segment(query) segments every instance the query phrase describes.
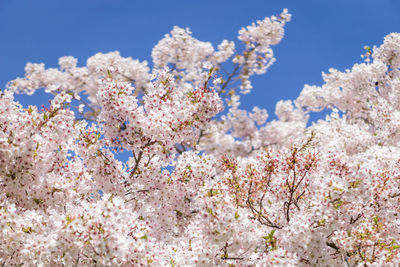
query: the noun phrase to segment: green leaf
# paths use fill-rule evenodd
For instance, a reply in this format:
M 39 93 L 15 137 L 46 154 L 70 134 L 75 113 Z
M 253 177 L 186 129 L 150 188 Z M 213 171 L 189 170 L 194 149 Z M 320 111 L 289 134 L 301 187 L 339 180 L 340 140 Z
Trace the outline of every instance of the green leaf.
M 237 213 L 239 212 L 235 212 L 234 218 L 237 219 L 241 216 Z
M 348 183 L 350 184 L 350 188 L 358 188 L 361 183 L 361 180 L 357 180 L 353 182 Z
M 35 231 L 30 227 L 25 227 L 27 228 L 23 227 L 22 230 L 24 233 L 28 233 L 29 234 L 33 232 Z
M 379 217 L 377 216 L 376 215 L 373 219 L 373 220 L 376 226 L 377 224 L 378 226 L 379 221 Z
M 219 191 L 215 189 L 213 189 L 211 188 L 206 194 L 207 197 L 211 197 L 219 194 Z
M 268 239 L 272 239 L 274 234 L 276 231 L 277 230 L 273 229 L 268 236 Z
M 215 215 L 212 209 L 211 208 L 208 208 L 206 209 L 207 213 L 208 213 L 213 216 L 215 216 Z
M 33 199 L 35 203 L 39 205 L 44 203 L 44 200 L 35 198 Z
M 265 240 L 269 241 L 273 239 L 273 236 L 276 230 L 275 229 L 271 231 L 268 235 L 263 237 Z
M 343 204 L 343 201 L 340 199 L 336 201 L 333 203 L 333 205 L 335 209 L 339 209 Z

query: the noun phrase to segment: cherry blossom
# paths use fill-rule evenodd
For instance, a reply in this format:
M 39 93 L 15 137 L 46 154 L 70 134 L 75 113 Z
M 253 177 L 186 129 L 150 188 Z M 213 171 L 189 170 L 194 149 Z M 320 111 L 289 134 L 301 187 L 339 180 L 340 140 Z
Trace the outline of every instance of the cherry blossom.
M 260 20 L 239 30 L 237 43 L 224 39 L 215 49 L 211 43 L 197 40 L 188 29 L 175 27 L 152 49 L 153 64 L 122 56 L 117 52 L 99 53 L 88 59 L 85 66 L 79 66 L 76 58 L 69 56 L 59 58 L 59 68 L 45 68 L 44 63 L 27 63 L 24 76 L 11 81 L 0 93 L 0 262 L 3 266 L 243 266 L 396 266 L 400 264 L 400 82 L 400 33 L 387 35 L 380 47 L 366 47 L 365 60 L 344 71 L 332 69 L 323 74 L 323 86 L 305 85 L 297 99 L 279 101 L 275 108 L 276 119 L 270 121 L 268 111 L 255 106 L 251 111 L 240 108 L 240 95 L 250 92 L 252 75 L 265 73 L 275 61 L 272 46 L 283 40 L 285 24 L 292 18 L 285 8 L 281 14 Z M 48 105 L 23 107 L 13 98 L 17 93 L 32 94 L 41 88 L 53 96 Z M 309 123 L 309 113 L 323 111 L 328 115 L 323 119 Z

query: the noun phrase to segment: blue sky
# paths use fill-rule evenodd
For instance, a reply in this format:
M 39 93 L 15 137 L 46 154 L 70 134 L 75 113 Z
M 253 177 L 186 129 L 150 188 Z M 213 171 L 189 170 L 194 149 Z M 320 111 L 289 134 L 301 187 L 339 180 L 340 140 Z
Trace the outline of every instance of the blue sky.
M 400 0 L 337 0 L 333 1 L 317 0 L 279 0 L 230 1 L 226 0 L 178 1 L 78 0 L 0 0 L 0 87 L 4 88 L 7 81 L 23 75 L 26 62 L 44 62 L 47 67 L 56 67 L 59 56 L 70 55 L 77 57 L 80 65 L 84 65 L 87 58 L 98 52 L 120 51 L 123 56 L 127 56 L 151 62 L 151 48 L 175 25 L 182 27 L 189 27 L 197 39 L 212 42 L 215 47 L 224 39 L 237 41 L 237 33 L 240 28 L 265 17 L 280 13 L 283 8 L 288 8 L 293 17 L 291 22 L 287 25 L 284 39 L 274 49 L 277 60 L 265 75 L 253 77 L 253 93 L 242 97 L 242 107 L 249 109 L 256 105 L 268 109 L 269 113 L 273 114 L 276 102 L 281 99 L 295 99 L 305 84 L 322 85 L 321 72 L 333 67 L 343 71 L 361 60 L 360 56 L 364 51 L 364 45 L 380 45 L 385 35 L 400 30 Z M 34 97 L 17 97 L 24 104 L 46 103 L 42 94 L 35 94 Z

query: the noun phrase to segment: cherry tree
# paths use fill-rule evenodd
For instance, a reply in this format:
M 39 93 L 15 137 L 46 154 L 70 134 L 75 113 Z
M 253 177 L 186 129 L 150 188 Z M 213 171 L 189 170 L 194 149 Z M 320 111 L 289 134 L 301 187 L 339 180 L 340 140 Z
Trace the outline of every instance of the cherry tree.
M 256 107 L 251 111 L 240 109 L 240 96 L 252 91 L 251 76 L 264 74 L 275 60 L 272 47 L 283 39 L 285 25 L 292 18 L 286 9 L 280 14 L 257 22 L 238 31 L 239 44 L 224 39 L 215 50 L 211 43 L 196 40 L 188 29 L 175 27 L 152 49 L 153 69 L 146 62 L 123 57 L 117 52 L 99 53 L 88 59 L 86 66 L 77 67 L 77 59 L 70 56 L 59 58 L 59 68 L 45 68 L 44 64 L 27 63 L 24 77 L 9 82 L 0 95 L 0 259 L 3 266 L 141 266 L 245 266 L 249 265 L 282 266 L 392 266 L 400 263 L 400 45 L 400 34 L 394 33 L 387 36 L 380 47 L 367 47 L 363 62 L 344 72 L 332 69 L 325 75 L 323 86 L 305 86 L 296 100 L 279 101 L 276 106 L 277 120 L 268 121 L 268 111 Z M 21 93 L 30 95 L 40 88 L 53 95 L 52 100 L 40 108 L 35 106 L 23 107 L 14 99 L 14 94 Z M 325 119 L 308 124 L 310 112 L 328 112 Z M 123 151 L 130 157 L 124 160 L 118 155 Z

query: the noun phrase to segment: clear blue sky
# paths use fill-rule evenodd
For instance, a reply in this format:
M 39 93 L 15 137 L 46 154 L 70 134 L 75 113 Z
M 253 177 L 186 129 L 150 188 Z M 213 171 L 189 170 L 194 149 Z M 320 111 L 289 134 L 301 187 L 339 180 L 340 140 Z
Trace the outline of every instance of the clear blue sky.
M 321 72 L 333 67 L 343 70 L 360 61 L 364 45 L 378 45 L 382 43 L 384 36 L 392 32 L 400 31 L 400 0 L 275 0 L 237 0 L 165 1 L 101 0 L 0 0 L 0 87 L 4 88 L 7 81 L 23 75 L 26 62 L 44 62 L 47 67 L 56 67 L 59 56 L 70 55 L 78 57 L 80 65 L 84 65 L 87 58 L 98 52 L 120 51 L 123 56 L 127 56 L 151 62 L 151 48 L 175 25 L 182 27 L 189 27 L 195 37 L 203 41 L 210 41 L 215 46 L 224 39 L 237 41 L 237 32 L 240 28 L 265 17 L 280 13 L 283 8 L 288 8 L 293 17 L 291 22 L 287 25 L 284 40 L 274 48 L 277 61 L 264 76 L 256 76 L 253 80 L 254 88 L 252 93 L 242 98 L 242 107 L 249 109 L 255 105 L 268 109 L 271 115 L 274 111 L 275 103 L 281 99 L 295 99 L 305 84 L 322 84 Z M 19 98 L 23 104 L 45 102 L 40 95 L 35 94 L 33 98 Z

